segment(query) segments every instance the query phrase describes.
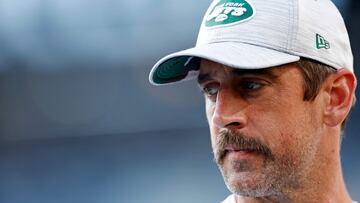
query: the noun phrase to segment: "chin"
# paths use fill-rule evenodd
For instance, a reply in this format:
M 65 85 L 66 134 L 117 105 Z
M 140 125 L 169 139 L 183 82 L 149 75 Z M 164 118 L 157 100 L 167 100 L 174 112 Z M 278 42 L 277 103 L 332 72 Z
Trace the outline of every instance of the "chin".
M 273 181 L 269 181 L 268 176 L 267 178 L 264 174 L 253 172 L 245 172 L 235 173 L 237 172 L 231 173 L 227 173 L 222 170 L 221 172 L 222 172 L 224 179 L 225 183 L 228 188 L 232 193 L 240 196 L 249 197 L 261 197 L 277 195 L 279 194 L 276 189 L 274 184 L 270 183 Z
M 269 194 L 268 190 L 265 188 L 260 186 L 248 185 L 241 184 L 237 183 L 228 183 L 227 186 L 230 191 L 235 194 L 240 196 L 249 197 L 261 197 L 268 196 Z
M 233 193 L 241 196 L 254 197 L 260 197 L 265 195 L 266 191 L 265 186 L 264 188 L 263 183 L 256 178 L 251 174 L 244 174 L 239 177 L 239 175 L 232 175 L 228 177 L 224 177 L 225 181 L 226 184 L 229 190 Z

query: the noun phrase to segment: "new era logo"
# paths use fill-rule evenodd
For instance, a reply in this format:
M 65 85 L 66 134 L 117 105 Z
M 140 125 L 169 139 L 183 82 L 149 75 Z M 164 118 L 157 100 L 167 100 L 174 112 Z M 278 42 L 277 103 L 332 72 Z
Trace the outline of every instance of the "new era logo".
M 330 48 L 330 44 L 325 38 L 318 34 L 316 34 L 316 43 L 317 49 L 323 49 L 321 48 L 328 49 Z

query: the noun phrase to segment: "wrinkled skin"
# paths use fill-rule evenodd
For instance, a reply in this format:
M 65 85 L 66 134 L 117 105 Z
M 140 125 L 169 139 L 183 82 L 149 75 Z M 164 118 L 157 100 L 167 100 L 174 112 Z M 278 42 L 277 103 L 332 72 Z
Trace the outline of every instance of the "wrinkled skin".
M 302 192 L 308 194 L 315 202 L 326 198 L 315 197 L 309 190 L 310 185 L 313 188 L 322 187 L 327 188 L 321 180 L 335 175 L 321 172 L 326 164 L 330 164 L 326 170 L 334 170 L 338 180 L 342 184 L 341 170 L 339 158 L 339 136 L 329 139 L 329 134 L 340 134 L 339 130 L 332 128 L 341 122 L 335 123 L 334 119 L 326 117 L 331 99 L 331 89 L 326 92 L 326 86 L 313 101 L 304 101 L 303 80 L 299 67 L 294 64 L 288 64 L 283 66 L 253 71 L 249 71 L 230 68 L 214 62 L 202 60 L 200 68 L 199 85 L 205 96 L 207 120 L 210 128 L 212 145 L 216 161 L 230 191 L 237 195 L 239 202 L 251 202 L 252 200 L 276 202 L 300 202 L 305 200 L 298 197 Z M 341 192 L 346 194 L 342 195 L 343 199 L 349 199 L 346 192 Z

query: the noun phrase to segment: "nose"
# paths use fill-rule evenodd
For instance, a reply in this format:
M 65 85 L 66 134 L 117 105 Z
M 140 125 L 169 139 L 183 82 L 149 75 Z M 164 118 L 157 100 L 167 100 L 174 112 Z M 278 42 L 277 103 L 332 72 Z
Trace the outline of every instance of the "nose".
M 226 128 L 235 130 L 243 128 L 247 123 L 246 109 L 247 103 L 242 97 L 238 95 L 230 89 L 221 89 L 218 93 L 212 116 L 212 124 L 219 128 Z

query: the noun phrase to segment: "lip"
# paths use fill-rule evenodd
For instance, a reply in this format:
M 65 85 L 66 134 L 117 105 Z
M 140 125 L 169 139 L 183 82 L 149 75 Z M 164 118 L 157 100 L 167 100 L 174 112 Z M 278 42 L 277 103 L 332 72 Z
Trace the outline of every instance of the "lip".
M 238 160 L 245 159 L 250 157 L 256 155 L 256 151 L 252 150 L 247 150 L 232 148 L 226 148 L 226 156 L 228 156 L 228 158 Z

